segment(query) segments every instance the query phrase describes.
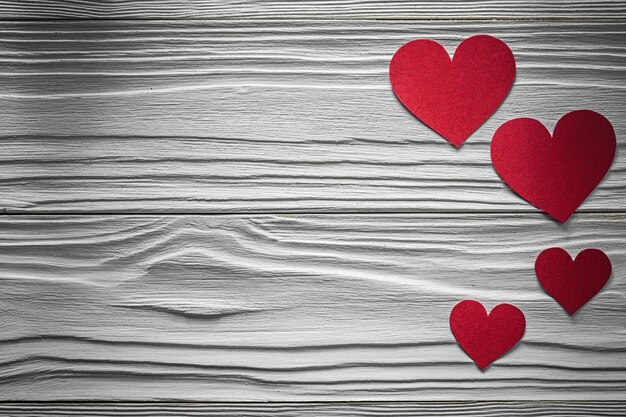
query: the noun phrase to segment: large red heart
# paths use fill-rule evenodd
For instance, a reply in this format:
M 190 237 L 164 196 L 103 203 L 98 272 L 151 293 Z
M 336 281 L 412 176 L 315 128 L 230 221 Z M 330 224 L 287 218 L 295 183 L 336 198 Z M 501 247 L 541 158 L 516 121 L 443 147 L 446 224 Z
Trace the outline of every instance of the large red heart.
M 556 247 L 542 251 L 536 260 L 535 269 L 538 279 L 545 291 L 557 301 L 567 312 L 571 316 L 599 292 L 606 284 L 611 274 L 611 264 L 609 258 L 600 249 L 586 249 L 579 253 L 574 261 L 564 249 Z
M 512 86 L 515 78 L 515 62 L 513 54 L 507 45 L 495 37 L 484 35 L 477 35 L 466 39 L 457 48 L 452 59 L 443 46 L 433 40 L 416 40 L 406 43 L 397 50 L 390 63 L 389 76 L 394 93 L 406 108 L 433 130 L 458 147 L 493 114 L 506 97 Z
M 577 110 L 564 115 L 557 123 L 552 138 L 549 132 L 539 121 L 529 118 L 521 118 L 508 121 L 498 128 L 494 135 L 491 145 L 491 157 L 494 168 L 500 176 L 513 190 L 530 203 L 544 211 L 561 222 L 565 222 L 595 188 L 607 172 L 613 160 L 616 147 L 616 136 L 610 123 L 604 116 L 589 110 Z
M 526 323 L 524 314 L 515 306 L 508 304 L 498 304 L 488 315 L 482 303 L 472 300 L 465 300 L 458 303 L 451 312 L 449 321 L 451 330 L 458 343 L 473 361 L 484 371 L 490 364 L 510 350 L 521 338 L 525 331 Z

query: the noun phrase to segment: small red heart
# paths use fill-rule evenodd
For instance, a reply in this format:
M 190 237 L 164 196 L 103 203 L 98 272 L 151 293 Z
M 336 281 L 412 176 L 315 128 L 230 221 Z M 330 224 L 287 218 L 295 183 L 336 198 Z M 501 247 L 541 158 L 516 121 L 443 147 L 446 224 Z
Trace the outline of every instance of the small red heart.
M 457 148 L 494 113 L 506 97 L 512 86 L 515 78 L 515 60 L 510 48 L 502 41 L 494 37 L 486 35 L 477 35 L 466 39 L 458 46 L 452 59 L 443 46 L 432 40 L 416 40 L 406 43 L 397 50 L 390 63 L 389 72 L 390 81 L 394 92 L 403 105 L 414 115 Z
M 574 261 L 564 249 L 555 247 L 543 251 L 537 258 L 535 264 L 535 269 L 538 279 L 545 291 L 559 303 L 567 312 L 571 316 L 598 293 L 606 284 L 611 274 L 612 267 L 609 259 L 605 253 L 598 249 L 586 249 L 579 253 Z
M 556 124 L 553 136 L 539 121 L 529 118 L 521 118 L 508 121 L 498 128 L 491 143 L 491 157 L 494 168 L 502 179 L 518 194 L 530 203 L 544 211 L 561 222 L 565 222 L 595 188 L 604 177 L 612 164 L 616 147 L 615 133 L 610 123 L 604 116 L 589 110 L 577 110 L 564 115 Z
M 500 304 L 493 308 L 488 315 L 482 303 L 472 300 L 465 300 L 458 303 L 451 312 L 449 321 L 451 330 L 456 340 L 462 348 L 481 370 L 485 369 L 494 361 L 503 355 L 519 342 L 525 331 L 526 324 L 525 317 L 521 310 L 510 304 Z

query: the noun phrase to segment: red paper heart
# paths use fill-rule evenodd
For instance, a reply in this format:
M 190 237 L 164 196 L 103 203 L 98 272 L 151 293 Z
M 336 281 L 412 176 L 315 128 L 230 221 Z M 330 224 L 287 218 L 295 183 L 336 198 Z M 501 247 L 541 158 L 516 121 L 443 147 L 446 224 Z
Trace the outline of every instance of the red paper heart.
M 484 35 L 477 35 L 466 39 L 457 48 L 452 59 L 443 46 L 433 40 L 416 40 L 406 43 L 397 50 L 390 63 L 389 76 L 394 93 L 406 108 L 433 130 L 458 147 L 493 114 L 506 97 L 511 88 L 515 78 L 515 62 L 513 54 L 507 45 L 495 37 Z
M 579 253 L 574 261 L 564 249 L 556 247 L 542 251 L 535 263 L 535 269 L 538 279 L 545 291 L 557 301 L 567 312 L 571 316 L 599 292 L 606 284 L 611 274 L 611 263 L 605 253 L 598 249 L 586 249 Z
M 451 330 L 455 338 L 461 347 L 478 366 L 482 370 L 486 369 L 490 364 L 510 350 L 521 338 L 525 331 L 526 323 L 524 314 L 515 306 L 508 304 L 498 304 L 488 315 L 482 303 L 472 300 L 465 300 L 458 303 L 451 312 L 449 321 Z
M 577 110 L 564 115 L 557 123 L 552 138 L 549 132 L 539 121 L 529 118 L 521 118 L 508 121 L 498 128 L 494 135 L 491 145 L 491 155 L 493 166 L 502 179 L 517 193 L 526 200 L 561 222 L 565 222 L 595 188 L 606 174 L 613 160 L 616 147 L 616 136 L 610 123 L 604 116 L 589 110 Z

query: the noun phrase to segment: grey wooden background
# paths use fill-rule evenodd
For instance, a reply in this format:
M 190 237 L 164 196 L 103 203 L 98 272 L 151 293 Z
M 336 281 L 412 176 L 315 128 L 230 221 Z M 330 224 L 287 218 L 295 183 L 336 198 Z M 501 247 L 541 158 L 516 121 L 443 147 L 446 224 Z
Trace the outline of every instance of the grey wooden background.
M 5 415 L 449 415 L 624 415 L 626 383 L 626 167 L 623 138 L 626 131 L 626 4 L 622 1 L 249 1 L 127 1 L 0 1 L 0 373 L 0 414 Z M 435 38 L 452 51 L 463 38 L 480 32 L 499 36 L 512 47 L 519 67 L 515 87 L 499 111 L 457 151 L 405 111 L 392 94 L 387 78 L 388 60 L 402 43 L 418 37 Z M 618 136 L 618 154 L 609 175 L 566 225 L 557 224 L 512 193 L 498 178 L 489 161 L 489 141 L 495 128 L 512 117 L 534 116 L 551 128 L 562 114 L 582 107 L 601 112 L 612 121 Z M 529 326 L 519 347 L 482 374 L 454 342 L 447 325 L 449 310 L 462 298 L 475 298 L 489 306 L 510 301 L 524 310 Z M 555 245 L 574 253 L 595 246 L 609 254 L 615 272 L 606 289 L 571 320 L 538 286 L 532 268 L 538 252 Z

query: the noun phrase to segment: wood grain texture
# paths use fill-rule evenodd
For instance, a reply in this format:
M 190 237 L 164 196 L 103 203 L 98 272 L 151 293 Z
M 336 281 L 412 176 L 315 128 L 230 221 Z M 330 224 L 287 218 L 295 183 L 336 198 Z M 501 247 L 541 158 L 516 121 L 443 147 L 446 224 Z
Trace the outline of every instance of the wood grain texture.
M 1 415 L 274 415 L 278 416 L 413 415 L 624 415 L 626 382 L 626 284 L 621 273 L 626 263 L 626 183 L 622 145 L 608 179 L 565 227 L 538 214 L 507 190 L 490 168 L 487 148 L 492 131 L 508 118 L 537 116 L 551 128 L 560 115 L 575 108 L 591 108 L 611 118 L 620 138 L 624 132 L 626 7 L 622 1 L 452 1 L 446 2 L 282 1 L 41 1 L 0 1 L 0 202 L 0 210 L 11 213 L 181 212 L 192 213 L 445 211 L 449 214 L 183 216 L 80 215 L 0 216 L 0 401 Z M 414 37 L 433 37 L 452 50 L 463 38 L 476 33 L 497 34 L 513 47 L 519 70 L 516 86 L 504 106 L 459 153 L 406 113 L 390 92 L 385 72 L 395 48 Z M 482 374 L 454 343 L 446 325 L 450 308 L 461 298 L 477 298 L 488 306 L 511 301 L 525 310 L 529 325 L 523 343 Z M 559 245 L 573 253 L 590 246 L 603 248 L 613 260 L 614 275 L 604 291 L 571 320 L 537 285 L 532 269 L 535 256 L 546 247 Z M 19 401 L 191 400 L 183 403 L 32 403 Z M 25 19 L 103 19 L 85 22 L 7 22 Z M 494 402 L 414 402 L 414 400 L 480 399 Z M 424 19 L 429 21 L 384 22 L 373 19 Z M 145 21 L 166 18 L 204 21 Z
M 622 273 L 626 267 L 625 215 L 584 215 L 563 227 L 536 215 L 493 215 L 127 216 L 15 216 L 0 218 L 0 400 L 170 400 L 243 401 L 409 400 L 620 400 L 626 386 L 626 282 Z M 454 342 L 448 328 L 448 313 L 454 304 L 465 297 L 478 299 L 490 308 L 501 302 L 512 302 L 525 312 L 528 322 L 527 333 L 519 346 L 482 374 Z M 572 319 L 538 287 L 532 266 L 539 251 L 557 244 L 574 254 L 586 247 L 601 247 L 610 256 L 615 272 L 607 287 Z
M 408 211 L 512 211 L 535 210 L 507 188 L 491 168 L 488 148 L 492 133 L 504 121 L 521 116 L 536 117 L 552 129 L 559 117 L 572 109 L 589 108 L 608 116 L 617 131 L 619 150 L 609 176 L 582 207 L 581 211 L 626 211 L 626 163 L 621 156 L 623 152 L 626 65 L 626 23 L 571 23 L 293 22 L 136 22 L 93 21 L 89 22 L 3 23 L 0 38 L 0 126 L 0 207 L 6 212 L 177 212 L 197 213 Z M 387 79 L 388 61 L 398 46 L 414 37 L 438 38 L 452 51 L 463 38 L 476 33 L 492 33 L 510 43 L 519 65 L 516 85 L 500 110 L 458 151 L 409 114 L 394 97 Z
M 561 0 L 512 0 L 500 1 L 488 0 L 422 1 L 408 0 L 392 1 L 334 0 L 275 1 L 241 0 L 124 0 L 108 1 L 86 0 L 37 0 L 33 1 L 3 0 L 0 5 L 2 19 L 173 19 L 189 18 L 202 19 L 246 18 L 251 19 L 335 19 L 339 18 L 362 19 L 517 19 L 587 19 L 592 18 L 613 19 L 626 17 L 626 6 L 622 0 L 574 0 L 565 2 Z
M 460 416 L 539 417 L 560 417 L 623 416 L 626 409 L 626 402 L 622 401 L 544 401 L 540 402 L 498 401 L 485 402 L 477 401 L 443 401 L 439 402 L 393 402 L 311 403 L 199 403 L 195 402 L 103 403 L 0 403 L 0 411 L 14 417 L 26 416 L 31 417 L 66 416 L 118 416 L 122 417 L 145 416 L 232 416 L 259 417 L 274 416 L 279 417 L 296 416 L 341 417 L 353 416 L 368 417 L 390 416 L 399 417 L 430 416 Z

